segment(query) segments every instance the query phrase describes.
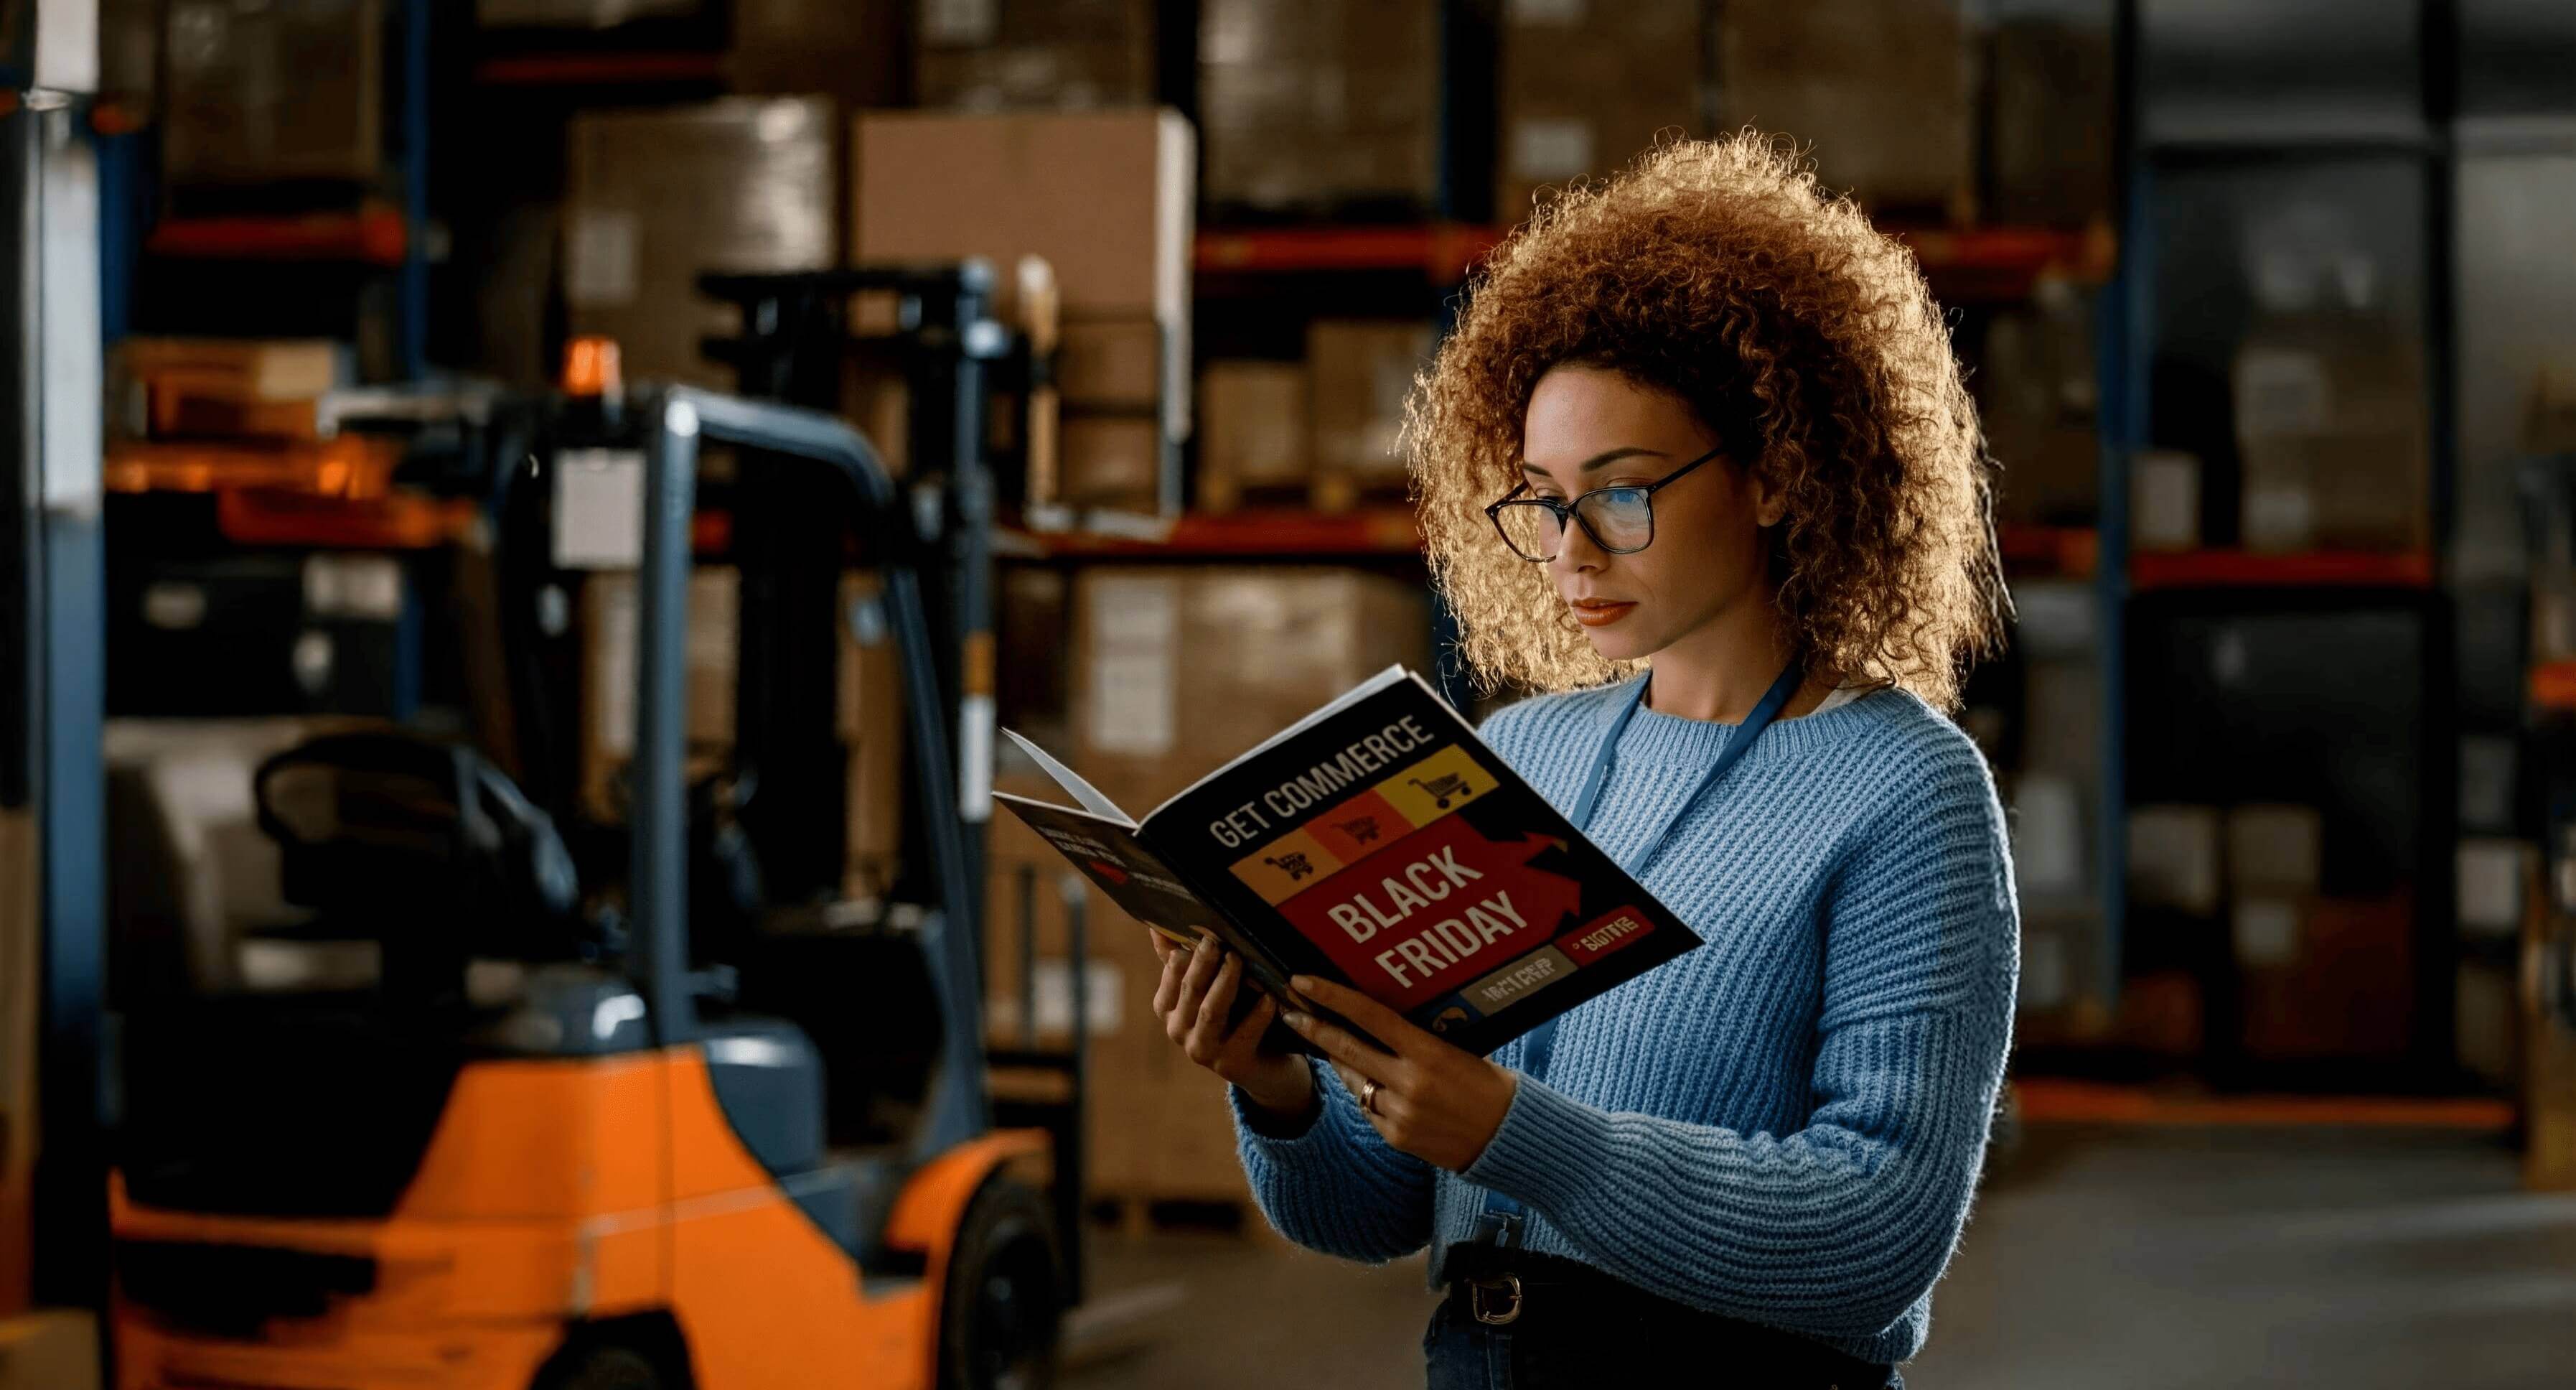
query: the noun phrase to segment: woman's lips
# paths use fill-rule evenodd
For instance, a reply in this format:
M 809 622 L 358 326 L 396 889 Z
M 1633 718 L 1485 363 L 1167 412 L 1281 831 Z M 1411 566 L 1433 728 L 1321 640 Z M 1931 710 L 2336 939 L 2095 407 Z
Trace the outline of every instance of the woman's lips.
M 1602 627 L 1615 622 L 1627 615 L 1637 605 L 1632 601 L 1620 601 L 1585 599 L 1572 601 L 1570 606 L 1578 622 L 1588 627 Z

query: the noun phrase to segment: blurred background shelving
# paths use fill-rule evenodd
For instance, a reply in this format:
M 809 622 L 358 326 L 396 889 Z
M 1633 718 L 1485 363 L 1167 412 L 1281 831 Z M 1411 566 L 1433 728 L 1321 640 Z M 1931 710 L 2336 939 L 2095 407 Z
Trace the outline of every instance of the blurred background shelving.
M 491 402 L 555 387 L 570 344 L 614 341 L 625 378 L 797 396 L 855 421 L 902 474 L 926 534 L 969 537 L 945 578 L 993 614 L 945 635 L 990 674 L 991 699 L 952 712 L 963 747 L 1005 724 L 1058 751 L 1124 804 L 1143 808 L 1391 661 L 1419 667 L 1474 714 L 1520 693 L 1471 690 L 1427 570 L 1398 443 L 1407 391 L 1518 222 L 1669 135 L 1780 130 L 1911 252 L 1945 311 L 1999 472 L 1993 526 L 2018 615 L 2007 648 L 1973 673 L 1958 720 L 1986 751 L 2011 821 L 2024 940 L 2013 1072 L 2035 1124 L 2411 1124 L 2512 1133 L 2533 1186 L 2576 1186 L 2576 377 L 2576 7 L 2544 0 L 436 0 L 100 0 L 100 92 L 71 108 L 97 169 L 107 437 L 94 565 L 99 655 L 114 817 L 184 764 L 255 758 L 287 730 L 367 717 L 460 736 L 484 727 L 495 658 L 457 633 L 497 619 L 476 574 L 509 518 L 506 483 L 476 466 L 519 446 Z M 1087 1196 L 1120 1213 L 1243 1200 L 1226 1117 L 1139 1018 L 1157 969 L 1141 937 L 1095 926 L 1080 961 L 1067 904 L 1029 887 L 1060 865 L 1016 825 L 990 826 L 983 929 L 1035 943 L 992 950 L 985 988 L 996 1047 L 1086 1039 L 1094 1069 Z M 838 772 L 817 773 L 860 897 L 905 846 L 900 706 L 864 587 L 840 614 Z M 563 778 L 604 821 L 622 763 L 600 704 L 633 663 L 632 586 L 567 570 L 538 585 L 543 677 L 579 691 Z M 709 450 L 695 534 L 692 755 L 726 758 L 746 557 L 777 541 L 722 450 Z M 921 303 L 888 290 L 721 294 L 708 281 L 972 258 L 997 270 L 989 317 L 950 336 L 993 409 L 940 420 L 917 399 Z M 217 886 L 147 925 L 212 961 L 272 898 L 273 863 L 218 863 L 257 833 L 229 802 L 193 871 Z M 991 482 L 910 459 L 980 434 Z M 66 694 L 17 692 L 0 709 L 32 730 Z M 36 760 L 0 756 L 0 811 L 25 795 Z M 37 116 L 31 73 L 13 74 L 0 125 Z M 747 362 L 801 333 L 807 356 L 763 379 Z M 1007 788 L 1031 775 L 1006 752 L 986 771 Z M 111 934 L 142 908 L 102 893 Z

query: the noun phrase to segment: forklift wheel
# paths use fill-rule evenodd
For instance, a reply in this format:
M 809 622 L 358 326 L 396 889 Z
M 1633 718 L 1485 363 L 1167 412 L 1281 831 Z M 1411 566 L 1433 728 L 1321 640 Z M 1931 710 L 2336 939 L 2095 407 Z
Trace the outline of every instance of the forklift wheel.
M 977 1195 L 960 1225 L 945 1280 L 940 1390 L 1045 1390 L 1054 1383 L 1063 1293 L 1051 1210 L 1035 1191 L 1007 1178 L 995 1178 Z
M 571 1348 L 557 1355 L 539 1375 L 534 1390 L 674 1390 L 652 1358 L 630 1347 L 602 1342 Z

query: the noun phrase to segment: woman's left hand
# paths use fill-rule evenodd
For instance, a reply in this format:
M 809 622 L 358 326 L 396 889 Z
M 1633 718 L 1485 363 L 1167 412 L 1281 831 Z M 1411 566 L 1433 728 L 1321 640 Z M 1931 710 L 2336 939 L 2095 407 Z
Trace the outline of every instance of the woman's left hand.
M 1299 975 L 1290 984 L 1300 994 L 1367 1031 L 1392 1051 L 1377 1048 L 1326 1020 L 1299 1011 L 1284 1015 L 1290 1026 L 1326 1053 L 1354 1097 L 1367 1097 L 1362 1110 L 1390 1146 L 1452 1172 L 1462 1172 L 1476 1161 L 1504 1120 L 1518 1083 L 1512 1072 L 1417 1027 L 1395 1011 L 1359 991 L 1317 978 Z

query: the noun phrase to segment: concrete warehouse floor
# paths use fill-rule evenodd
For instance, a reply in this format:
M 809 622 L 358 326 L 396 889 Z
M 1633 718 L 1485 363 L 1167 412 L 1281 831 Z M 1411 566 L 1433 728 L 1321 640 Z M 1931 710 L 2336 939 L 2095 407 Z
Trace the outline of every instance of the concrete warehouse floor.
M 2519 1192 L 2513 1156 L 2494 1135 L 2445 1131 L 2035 1128 L 1981 1196 L 1960 1255 L 1936 1298 L 1933 1342 L 1906 1377 L 1913 1390 L 2172 1390 L 2176 1387 L 2320 1386 L 2343 1390 L 2519 1390 L 2576 1385 L 2576 1196 Z M 1418 1338 L 1431 1304 L 1418 1259 L 1379 1269 L 1343 1265 L 1268 1240 L 1216 1237 L 1103 1238 L 1095 1248 L 1098 1322 L 1116 1327 L 1088 1339 L 1065 1381 L 1071 1387 L 1325 1386 L 1388 1390 L 1421 1385 Z

